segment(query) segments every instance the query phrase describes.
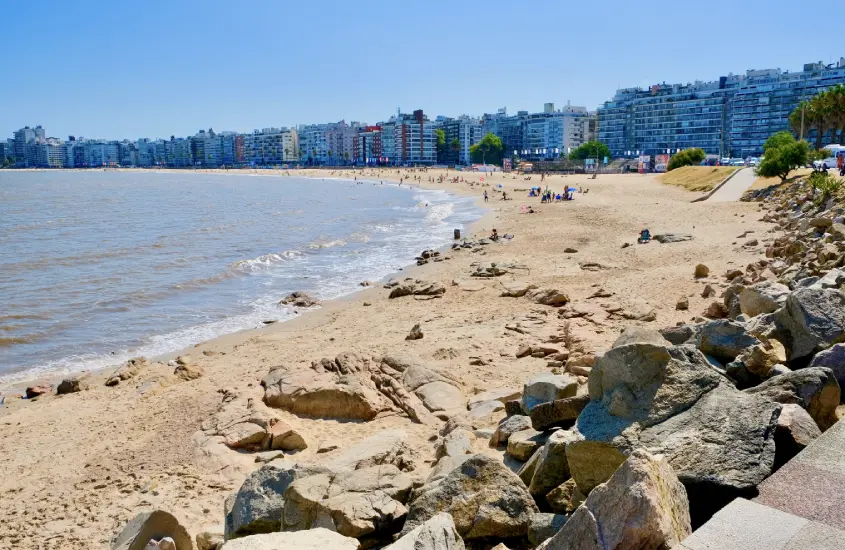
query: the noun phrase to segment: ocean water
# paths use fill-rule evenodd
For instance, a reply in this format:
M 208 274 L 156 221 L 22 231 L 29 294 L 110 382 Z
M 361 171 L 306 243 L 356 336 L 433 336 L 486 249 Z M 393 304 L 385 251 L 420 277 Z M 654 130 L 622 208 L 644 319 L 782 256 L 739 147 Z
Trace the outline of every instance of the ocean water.
M 277 302 L 291 291 L 302 290 L 325 300 L 358 291 L 360 281 L 380 279 L 411 263 L 421 250 L 449 244 L 454 228 L 462 228 L 482 214 L 469 198 L 369 181 L 357 185 L 348 180 L 244 175 L 142 172 L 28 172 L 0 171 L 0 381 L 7 382 L 49 372 L 63 373 L 109 366 L 136 355 L 150 356 L 175 351 L 213 337 L 259 326 L 266 320 L 287 320 L 295 314 Z

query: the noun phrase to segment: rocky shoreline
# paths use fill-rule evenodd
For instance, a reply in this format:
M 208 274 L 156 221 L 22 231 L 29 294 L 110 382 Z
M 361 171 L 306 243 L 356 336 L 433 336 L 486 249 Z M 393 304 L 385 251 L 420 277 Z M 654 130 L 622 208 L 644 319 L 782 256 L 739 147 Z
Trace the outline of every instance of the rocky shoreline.
M 607 189 L 595 189 L 584 204 L 568 210 L 547 207 L 532 217 L 505 203 L 494 212 L 495 225 L 517 235 L 512 243 L 472 243 L 445 252 L 423 252 L 414 271 L 353 298 L 233 341 L 202 344 L 171 363 L 134 360 L 90 386 L 84 379 L 64 384 L 62 394 L 14 403 L 0 415 L 0 449 L 4 471 L 47 477 L 52 470 L 35 456 L 67 415 L 84 427 L 59 451 L 81 462 L 65 487 L 37 488 L 52 499 L 82 496 L 83 508 L 59 510 L 39 497 L 25 514 L 5 509 L 0 541 L 27 548 L 59 539 L 66 548 L 162 549 L 387 548 L 393 550 L 627 548 L 672 548 L 736 497 L 754 497 L 757 486 L 838 420 L 845 369 L 844 236 L 839 203 L 815 204 L 804 185 L 750 196 L 754 202 L 715 209 L 644 179 L 610 179 Z M 631 245 L 639 219 L 618 223 L 633 212 L 644 217 L 661 213 L 670 227 L 653 227 L 654 233 L 688 236 L 642 246 Z M 9 479 L 0 486 L 6 495 L 31 497 L 31 490 Z M 15 530 L 25 522 L 39 526 L 36 534 Z M 80 450 L 91 437 L 107 439 Z

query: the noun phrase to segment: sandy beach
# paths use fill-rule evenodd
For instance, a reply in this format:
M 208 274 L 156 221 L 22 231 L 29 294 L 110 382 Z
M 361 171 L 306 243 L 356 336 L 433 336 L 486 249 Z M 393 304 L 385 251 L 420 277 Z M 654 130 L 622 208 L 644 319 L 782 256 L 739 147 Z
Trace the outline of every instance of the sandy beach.
M 602 352 L 626 326 L 637 324 L 657 329 L 692 320 L 713 300 L 700 297 L 707 282 L 719 289 L 721 274 L 760 258 L 760 248 L 744 247 L 740 235 L 749 232 L 762 239 L 772 225 L 761 221 L 756 203 L 691 203 L 701 195 L 659 183 L 653 175 L 548 176 L 541 184 L 539 175 L 489 174 L 449 171 L 446 181 L 436 182 L 445 170 L 320 170 L 296 170 L 298 176 L 394 181 L 411 176 L 413 185 L 474 197 L 489 211 L 465 236 L 472 240 L 487 237 L 493 228 L 514 238 L 473 248 L 442 251 L 447 260 L 404 269 L 396 278 L 411 277 L 444 284 L 447 292 L 438 300 L 388 299 L 388 291 L 378 283 L 291 320 L 201 343 L 176 355 L 189 355 L 205 374 L 189 382 L 174 376 L 168 357 L 155 358 L 132 379 L 110 388 L 103 384 L 110 371 L 90 374 L 88 390 L 62 396 L 46 395 L 34 400 L 15 399 L 20 388 L 0 388 L 7 397 L 0 418 L 0 548 L 107 548 L 114 534 L 139 511 L 156 508 L 172 512 L 192 534 L 206 530 L 223 532 L 223 501 L 257 465 L 254 455 L 203 445 L 202 426 L 217 412 L 224 389 L 260 402 L 263 392 L 259 382 L 274 365 L 306 369 L 313 361 L 351 351 L 370 357 L 394 352 L 413 355 L 458 380 L 466 397 L 496 387 L 520 388 L 532 374 L 549 370 L 543 358 L 516 358 L 517 349 L 536 338 L 505 327 L 533 322 L 552 333 L 568 322 L 586 351 Z M 416 450 L 417 470 L 422 476 L 435 460 L 430 438 L 439 431 L 436 425 L 413 423 L 405 415 L 386 413 L 366 422 L 308 418 L 273 409 L 276 414 L 302 435 L 309 447 L 296 455 L 297 461 L 314 458 L 320 445 L 331 442 L 341 450 L 382 429 L 400 427 L 408 432 Z M 556 310 L 524 298 L 501 297 L 503 285 L 515 281 L 566 291 L 573 305 L 590 310 L 591 316 L 564 320 Z M 561 192 L 565 186 L 588 189 L 569 202 L 542 204 L 526 190 L 539 184 Z M 653 233 L 690 233 L 691 242 L 635 244 L 640 230 L 647 227 Z M 487 279 L 470 278 L 476 264 L 515 265 L 505 276 Z M 710 267 L 710 279 L 694 279 L 693 272 L 699 262 Z M 404 338 L 415 323 L 423 330 L 424 338 L 407 342 Z M 613 313 L 624 311 L 645 319 L 653 311 L 655 321 L 638 321 Z M 687 296 L 690 310 L 676 310 L 677 301 Z M 261 170 L 254 173 L 284 177 L 285 172 Z M 502 454 L 479 443 L 478 452 Z M 512 200 L 503 201 L 499 184 Z M 534 214 L 523 213 L 523 205 L 533 207 Z M 484 205 L 484 190 L 491 199 Z

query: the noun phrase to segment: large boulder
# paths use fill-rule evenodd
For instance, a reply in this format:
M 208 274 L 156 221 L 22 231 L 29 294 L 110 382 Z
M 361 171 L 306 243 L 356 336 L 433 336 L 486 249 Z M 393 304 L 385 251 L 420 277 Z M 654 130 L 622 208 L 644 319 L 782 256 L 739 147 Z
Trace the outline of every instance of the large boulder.
M 747 331 L 745 327 L 739 323 L 728 320 L 718 320 L 705 323 L 699 329 L 695 346 L 704 353 L 726 363 L 734 360 L 747 348 L 760 343 L 758 339 Z
M 446 513 L 438 513 L 430 519 L 412 530 L 384 550 L 465 550 L 463 541 L 457 531 L 452 516 Z
M 356 538 L 382 538 L 396 532 L 400 529 L 407 510 L 403 504 L 407 501 L 414 483 L 414 478 L 390 465 L 381 465 L 338 474 L 326 473 L 298 479 L 290 485 L 285 494 L 284 509 L 281 520 L 283 531 L 307 530 L 316 527 L 326 527 L 345 536 Z
M 523 412 L 528 415 L 536 405 L 550 402 L 576 395 L 578 385 L 576 377 L 568 375 L 557 375 L 545 372 L 535 375 L 525 383 L 521 400 Z
M 375 389 L 361 383 L 356 375 L 338 375 L 334 373 L 309 370 L 292 373 L 283 367 L 274 367 L 261 383 L 264 388 L 264 402 L 269 406 L 285 409 L 295 414 L 317 417 L 366 420 L 370 420 L 387 407 L 381 396 Z
M 150 541 L 159 541 L 166 537 L 171 538 L 175 544 L 175 550 L 192 550 L 193 546 L 191 538 L 186 530 L 173 515 L 164 511 L 156 510 L 151 512 L 140 513 L 130 520 L 113 542 L 111 548 L 113 550 L 144 550 Z
M 618 466 L 638 447 L 664 455 L 688 490 L 695 522 L 703 521 L 736 496 L 753 493 L 755 487 L 771 473 L 775 455 L 774 432 L 781 406 L 766 399 L 737 390 L 709 364 L 704 355 L 690 346 L 659 346 L 651 344 L 630 344 L 609 350 L 599 359 L 589 378 L 590 402 L 579 416 L 573 429 L 573 441 L 567 442 L 566 455 L 571 473 L 581 491 L 587 495 L 598 483 L 608 480 Z
M 453 517 L 457 531 L 464 540 L 521 537 L 526 536 L 531 517 L 539 510 L 519 477 L 498 460 L 484 455 L 476 455 L 471 457 L 436 483 L 423 486 L 410 506 L 402 534 L 407 534 L 439 513 L 445 511 Z
M 791 290 L 785 285 L 772 281 L 763 281 L 740 291 L 738 296 L 741 312 L 749 317 L 755 317 L 761 314 L 766 314 L 774 312 L 784 304 Z
M 595 488 L 581 507 L 576 510 L 558 533 L 539 548 L 546 550 L 666 549 L 678 546 L 692 532 L 686 491 L 668 462 L 662 458 L 653 456 L 642 450 L 636 450 L 606 483 Z
M 835 344 L 829 348 L 816 354 L 810 363 L 808 367 L 821 367 L 828 368 L 832 371 L 834 376 L 839 384 L 840 388 L 845 387 L 845 344 Z M 840 398 L 841 400 L 845 395 L 844 393 Z
M 328 472 L 326 468 L 314 465 L 301 465 L 285 460 L 276 460 L 268 463 L 248 476 L 226 507 L 225 538 L 230 539 L 254 534 L 275 532 L 281 530 L 281 522 L 287 488 L 297 479 Z
M 754 394 L 774 402 L 785 404 L 796 404 L 805 409 L 815 421 L 822 432 L 837 422 L 836 409 L 840 402 L 841 392 L 838 382 L 830 369 L 819 367 L 803 369 L 772 377 L 761 384 L 744 391 L 750 394 Z
M 845 292 L 829 289 L 803 288 L 795 291 L 789 295 L 784 306 L 775 314 L 781 340 L 789 351 L 789 361 L 807 357 L 845 339 Z
M 284 532 L 265 534 L 258 534 L 226 542 L 220 550 L 329 550 L 356 550 L 360 549 L 360 543 L 355 539 L 344 536 L 325 528 L 318 528 L 313 530 L 294 532 Z

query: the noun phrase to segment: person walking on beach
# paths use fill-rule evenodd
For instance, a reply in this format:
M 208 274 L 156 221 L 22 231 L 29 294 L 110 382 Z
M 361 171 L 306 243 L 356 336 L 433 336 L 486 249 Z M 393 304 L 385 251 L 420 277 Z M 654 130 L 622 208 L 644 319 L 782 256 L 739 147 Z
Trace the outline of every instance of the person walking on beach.
M 487 189 L 486 191 L 485 189 L 484 194 L 484 201 L 487 202 L 489 201 Z

